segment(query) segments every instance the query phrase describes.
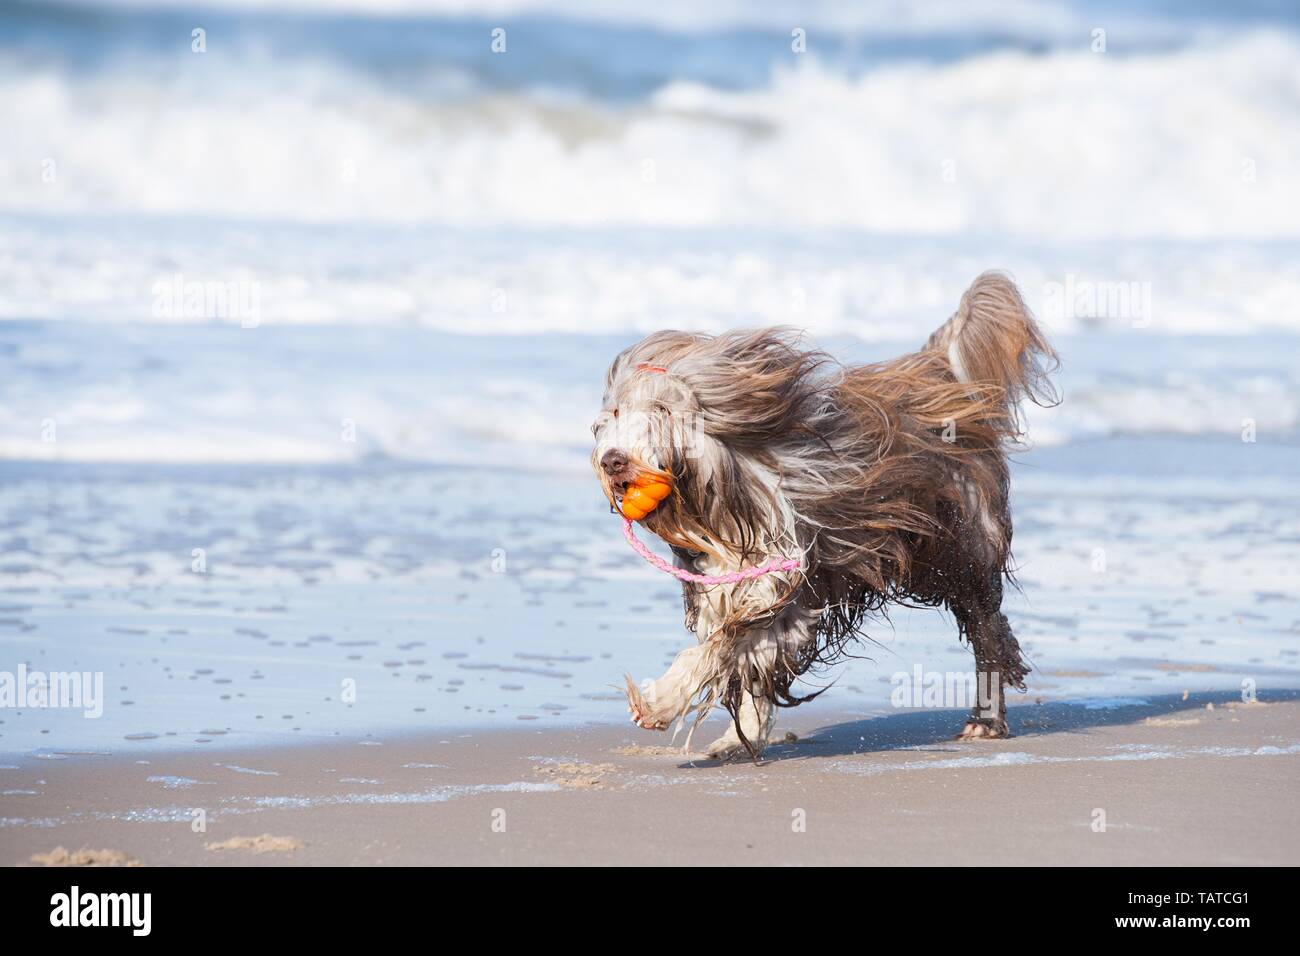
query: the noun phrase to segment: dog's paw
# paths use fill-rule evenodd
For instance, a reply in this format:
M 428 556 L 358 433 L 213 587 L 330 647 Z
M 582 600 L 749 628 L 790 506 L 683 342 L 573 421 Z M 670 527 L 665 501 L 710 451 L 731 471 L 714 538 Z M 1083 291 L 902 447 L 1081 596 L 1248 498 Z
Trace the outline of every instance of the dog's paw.
M 997 739 L 1006 738 L 1011 736 L 1007 723 L 1004 719 L 971 718 L 954 739 L 963 741 Z
M 625 675 L 626 686 L 625 691 L 628 701 L 632 722 L 643 729 L 656 730 L 662 731 L 666 729 L 669 722 L 655 715 L 653 711 L 640 690 L 629 675 Z
M 710 744 L 704 752 L 707 757 L 721 761 L 725 761 L 745 757 L 755 757 L 762 753 L 763 747 L 771 741 L 762 738 L 750 741 L 758 754 L 751 752 L 740 739 L 733 725 L 728 728 L 727 732 Z
M 716 740 L 706 748 L 705 754 L 708 758 L 723 761 L 729 760 L 747 755 L 747 751 L 740 741 L 732 735 L 726 735 Z
M 739 757 L 749 757 L 749 752 L 740 741 L 726 737 L 720 737 L 705 748 L 705 756 L 713 760 L 735 760 Z

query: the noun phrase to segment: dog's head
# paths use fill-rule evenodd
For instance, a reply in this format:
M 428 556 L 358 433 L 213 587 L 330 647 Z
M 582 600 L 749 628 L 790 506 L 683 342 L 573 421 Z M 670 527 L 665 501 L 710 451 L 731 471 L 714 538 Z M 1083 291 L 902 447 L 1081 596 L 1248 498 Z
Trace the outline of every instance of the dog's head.
M 713 336 L 676 332 L 656 332 L 617 356 L 607 373 L 603 407 L 593 427 L 595 441 L 592 462 L 607 497 L 616 508 L 638 481 L 656 477 L 671 485 L 672 493 L 642 519 L 649 529 L 672 544 L 734 560 L 754 553 L 774 517 L 784 513 L 779 490 L 783 459 L 805 433 L 818 396 L 818 370 L 828 361 L 822 353 L 798 349 L 796 332 L 779 329 L 729 333 Z

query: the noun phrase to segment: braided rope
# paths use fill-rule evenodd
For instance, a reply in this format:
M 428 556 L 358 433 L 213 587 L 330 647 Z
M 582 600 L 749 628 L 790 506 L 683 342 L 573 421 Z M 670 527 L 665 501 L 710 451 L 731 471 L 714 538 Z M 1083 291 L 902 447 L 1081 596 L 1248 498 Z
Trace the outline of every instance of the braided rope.
M 632 521 L 624 516 L 623 523 L 623 534 L 633 549 L 652 565 L 659 570 L 672 575 L 682 581 L 708 585 L 736 583 L 771 573 L 785 571 L 785 572 L 800 570 L 801 560 L 792 558 L 775 559 L 762 566 L 751 567 L 721 575 L 701 575 L 676 567 L 653 553 L 635 537 Z

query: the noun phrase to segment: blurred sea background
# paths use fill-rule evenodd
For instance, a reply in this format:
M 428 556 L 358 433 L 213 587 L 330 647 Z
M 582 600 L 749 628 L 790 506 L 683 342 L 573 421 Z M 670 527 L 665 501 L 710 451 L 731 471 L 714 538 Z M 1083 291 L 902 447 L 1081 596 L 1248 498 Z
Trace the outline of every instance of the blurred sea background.
M 1061 407 L 1032 410 L 1014 481 L 1021 584 L 1010 614 L 1037 665 L 1033 694 L 1096 705 L 1193 688 L 1300 686 L 1300 649 L 1300 7 L 1284 0 L 1233 2 L 642 3 L 504 0 L 156 3 L 0 2 L 0 669 L 104 670 L 108 700 L 101 720 L 55 710 L 0 711 L 0 751 L 286 740 L 535 721 L 622 720 L 621 672 L 652 677 L 684 642 L 676 587 L 628 552 L 586 463 L 604 367 L 617 350 L 652 329 L 797 324 L 846 360 L 878 360 L 918 346 L 984 268 L 1010 270 L 1063 355 Z M 970 658 L 941 614 L 900 612 L 816 706 L 881 713 L 895 671 L 968 669 Z

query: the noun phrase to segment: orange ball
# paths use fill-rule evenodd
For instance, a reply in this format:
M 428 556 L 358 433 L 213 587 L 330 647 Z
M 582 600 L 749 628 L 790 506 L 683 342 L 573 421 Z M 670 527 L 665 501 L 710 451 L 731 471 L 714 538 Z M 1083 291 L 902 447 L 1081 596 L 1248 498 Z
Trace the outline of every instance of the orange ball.
M 643 475 L 634 481 L 632 487 L 625 493 L 620 508 L 623 515 L 632 520 L 640 520 L 656 508 L 671 492 L 671 485 L 658 475 Z

